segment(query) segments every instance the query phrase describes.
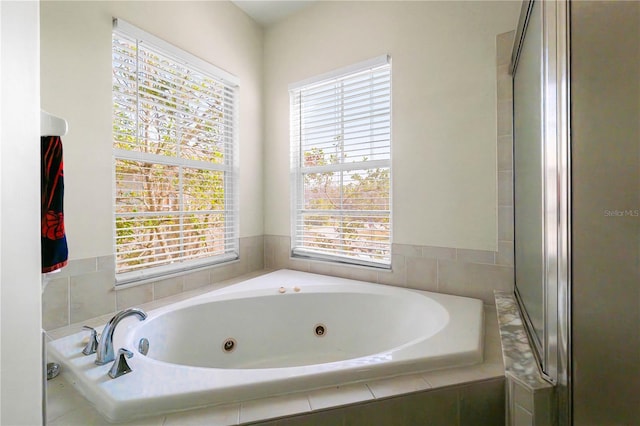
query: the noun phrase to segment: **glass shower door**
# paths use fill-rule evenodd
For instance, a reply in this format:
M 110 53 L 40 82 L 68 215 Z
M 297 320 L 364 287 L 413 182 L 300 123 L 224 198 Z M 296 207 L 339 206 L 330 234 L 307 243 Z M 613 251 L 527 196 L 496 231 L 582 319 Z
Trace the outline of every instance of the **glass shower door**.
M 540 354 L 544 337 L 544 231 L 543 214 L 544 205 L 543 146 L 543 84 L 542 5 L 535 1 L 531 7 L 527 26 L 524 30 L 516 71 L 513 76 L 514 128 L 514 213 L 515 235 L 515 274 L 516 290 L 525 319 L 529 323 L 532 340 Z
M 510 71 L 513 77 L 514 175 L 515 292 L 543 377 L 555 385 L 559 425 L 570 425 L 570 326 L 570 242 L 569 69 L 569 2 L 565 0 L 550 1 L 524 0 L 515 40 Z

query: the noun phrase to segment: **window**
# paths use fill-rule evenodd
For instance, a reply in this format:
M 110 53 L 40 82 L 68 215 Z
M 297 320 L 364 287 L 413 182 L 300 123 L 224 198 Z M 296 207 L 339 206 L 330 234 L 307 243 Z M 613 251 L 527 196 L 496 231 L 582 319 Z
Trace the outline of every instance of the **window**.
M 391 67 L 388 56 L 384 56 L 330 74 L 292 85 L 290 91 L 292 174 L 292 255 L 389 268 L 391 259 Z
M 236 145 L 237 83 L 235 77 L 121 20 L 114 20 L 112 43 L 113 95 L 113 140 L 115 171 L 115 242 L 117 283 L 123 283 L 163 276 L 238 258 L 238 231 Z

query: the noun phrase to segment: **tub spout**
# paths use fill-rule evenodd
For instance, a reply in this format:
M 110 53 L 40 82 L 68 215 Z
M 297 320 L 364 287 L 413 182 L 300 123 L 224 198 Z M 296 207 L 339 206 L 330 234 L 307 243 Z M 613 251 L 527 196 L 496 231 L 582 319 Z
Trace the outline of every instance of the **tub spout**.
M 118 323 L 125 318 L 129 316 L 135 315 L 141 320 L 146 319 L 147 315 L 143 310 L 136 308 L 130 308 L 118 312 L 106 325 L 103 330 L 97 349 L 95 363 L 99 365 L 103 365 L 114 360 L 115 359 L 113 345 L 113 333 Z

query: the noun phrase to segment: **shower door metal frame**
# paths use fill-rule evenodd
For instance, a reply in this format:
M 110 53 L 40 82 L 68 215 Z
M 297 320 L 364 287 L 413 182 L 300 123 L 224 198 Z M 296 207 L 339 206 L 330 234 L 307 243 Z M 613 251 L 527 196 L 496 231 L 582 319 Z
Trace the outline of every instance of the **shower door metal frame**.
M 569 0 L 545 1 L 537 0 L 524 0 L 514 42 L 510 67 L 511 76 L 515 76 L 522 47 L 534 1 L 542 8 L 542 159 L 543 198 L 542 202 L 543 274 L 544 332 L 538 341 L 515 284 L 515 292 L 530 340 L 534 343 L 536 355 L 543 377 L 556 386 L 558 425 L 571 425 L 571 340 L 570 329 L 571 307 L 571 235 L 570 128 L 570 39 Z M 514 150 L 516 136 L 514 131 Z

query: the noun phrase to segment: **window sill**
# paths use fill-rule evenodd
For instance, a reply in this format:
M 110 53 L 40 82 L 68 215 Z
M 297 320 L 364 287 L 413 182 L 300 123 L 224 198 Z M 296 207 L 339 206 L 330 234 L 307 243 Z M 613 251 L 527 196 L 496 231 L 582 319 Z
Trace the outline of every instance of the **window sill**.
M 183 269 L 161 275 L 150 276 L 148 277 L 133 281 L 126 282 L 119 284 L 117 280 L 117 274 L 116 277 L 116 281 L 114 285 L 115 291 L 124 290 L 146 284 L 165 280 L 199 272 L 204 270 L 213 269 L 230 265 L 236 264 L 240 262 L 240 257 L 234 258 L 236 259 L 213 263 L 209 263 L 199 266 L 195 266 L 188 269 Z

